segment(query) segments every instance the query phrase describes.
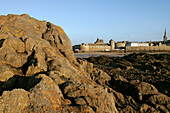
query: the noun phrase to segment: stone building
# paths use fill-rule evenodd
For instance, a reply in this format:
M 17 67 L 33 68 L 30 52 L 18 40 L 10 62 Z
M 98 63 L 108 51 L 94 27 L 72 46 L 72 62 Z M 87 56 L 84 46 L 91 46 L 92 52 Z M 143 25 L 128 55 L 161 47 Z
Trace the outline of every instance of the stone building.
M 128 42 L 124 41 L 120 41 L 116 43 L 115 46 L 116 49 L 125 49 L 126 43 Z
M 145 43 L 137 42 L 130 42 L 125 44 L 127 45 L 125 46 L 137 46 L 135 47 L 140 46 L 149 46 L 149 43 Z
M 165 30 L 165 31 L 163 39 L 164 44 L 167 44 L 165 45 L 170 46 L 170 40 L 168 40 L 166 31 L 166 27 Z
M 165 27 L 165 31 L 163 39 L 164 43 L 168 42 L 167 41 L 167 36 L 166 29 Z
M 102 51 L 111 51 L 115 49 L 115 43 L 112 39 L 108 42 L 110 43 L 103 43 L 105 42 L 101 39 L 97 38 L 96 42 L 95 43 L 91 43 L 87 44 L 83 43 L 81 45 L 77 45 L 73 46 L 73 50 L 76 52 L 86 52 L 91 51 L 89 52 Z

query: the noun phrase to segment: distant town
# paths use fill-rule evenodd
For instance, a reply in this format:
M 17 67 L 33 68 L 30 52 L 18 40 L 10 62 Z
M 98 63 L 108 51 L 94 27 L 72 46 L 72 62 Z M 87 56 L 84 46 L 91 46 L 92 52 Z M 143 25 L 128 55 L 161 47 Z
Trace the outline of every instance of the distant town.
M 83 43 L 79 45 L 75 45 L 73 46 L 73 50 L 75 53 L 90 52 L 111 52 L 115 51 L 114 52 L 118 51 L 131 52 L 146 52 L 144 51 L 151 52 L 165 52 L 170 51 L 170 39 L 169 41 L 167 35 L 166 31 L 166 27 L 165 29 L 164 36 L 162 41 L 153 41 L 141 42 L 137 42 L 123 41 L 115 42 L 115 41 L 111 39 L 109 42 L 110 43 L 103 43 L 105 42 L 101 39 L 97 38 L 96 42 L 92 43 L 88 43 L 88 44 Z

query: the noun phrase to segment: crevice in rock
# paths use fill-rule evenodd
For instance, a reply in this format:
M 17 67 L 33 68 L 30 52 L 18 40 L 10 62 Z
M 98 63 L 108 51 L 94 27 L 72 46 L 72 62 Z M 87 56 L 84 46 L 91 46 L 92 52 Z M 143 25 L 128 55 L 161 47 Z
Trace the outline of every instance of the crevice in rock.
M 7 54 L 5 54 L 4 58 L 8 57 L 7 56 Z
M 48 60 L 48 56 L 45 52 L 45 61 L 47 61 Z
M 45 33 L 42 34 L 42 39 L 46 39 L 44 37 L 44 35 L 47 31 L 46 29 Z
M 51 65 L 54 60 L 49 60 L 51 61 L 47 61 L 47 71 L 49 72 L 51 70 L 49 69 Z
M 28 55 L 28 52 L 26 50 L 26 41 L 28 38 L 23 39 L 22 37 L 18 38 L 24 43 L 25 51 L 23 52 L 19 52 L 15 51 L 20 54 L 24 54 Z
M 126 90 L 123 90 L 127 88 L 123 87 L 124 86 L 129 86 L 129 83 L 124 82 L 119 80 L 114 80 L 112 77 L 110 81 L 108 81 L 109 85 L 110 88 L 114 90 L 123 94 L 124 95 L 128 95 L 128 91 L 127 93 Z
M 0 48 L 1 48 L 5 40 L 6 39 L 1 39 L 0 42 Z
M 46 25 L 47 27 L 46 31 L 43 33 L 42 34 L 42 39 L 45 39 L 44 34 L 48 33 L 49 30 L 48 27 L 49 29 L 48 25 Z
M 50 22 L 46 22 L 48 23 L 46 24 L 47 28 L 51 28 L 51 23 Z
M 55 45 L 57 46 L 57 44 L 55 40 L 55 35 L 52 35 L 52 36 L 54 40 Z
M 155 86 L 158 91 L 170 97 L 170 92 L 169 94 L 170 90 L 170 81 L 159 81 L 155 82 L 147 82 Z M 167 90 L 167 94 L 166 92 Z M 165 88 L 166 87 L 168 88 Z
M 92 111 L 96 112 L 96 108 L 92 106 L 89 106 L 94 110 Z
M 62 40 L 59 35 L 58 38 L 61 44 L 63 44 Z
M 40 74 L 44 74 L 48 76 L 49 74 L 49 72 L 47 71 L 43 71 L 36 73 L 33 75 L 31 75 L 35 77 L 38 76 Z
M 78 98 L 83 98 L 87 105 L 91 107 L 92 108 L 94 112 L 96 112 L 96 108 L 93 106 L 89 105 L 88 101 L 87 100 L 84 96 L 82 96 Z
M 28 52 L 26 51 L 24 51 L 24 54 L 28 55 Z
M 0 31 L 1 29 L 3 25 L 1 25 L 0 27 Z
M 25 43 L 27 39 L 28 38 L 23 39 L 22 37 L 18 38 L 23 42 Z
M 77 104 L 76 104 L 73 97 L 68 97 L 67 95 L 63 95 L 64 97 L 65 98 L 70 100 L 71 102 L 72 103 L 68 106 L 81 106 Z
M 143 103 L 145 103 L 150 106 L 156 109 L 157 109 L 155 104 L 154 104 L 151 102 L 146 101 L 152 96 L 156 95 L 158 94 L 149 94 L 151 95 L 147 95 L 143 96 L 142 101 L 143 99 Z
M 155 109 L 157 109 L 156 105 L 150 102 L 146 102 L 146 104 L 154 108 Z
M 150 95 L 146 95 L 142 96 L 142 100 L 144 104 L 145 103 L 147 99 L 148 100 L 151 96 L 157 95 L 155 94 L 148 94 Z
M 62 52 L 62 50 L 57 47 L 57 44 L 55 40 L 55 36 L 53 35 L 52 35 L 54 39 L 54 42 L 56 46 L 60 52 L 65 58 L 66 56 L 64 52 Z M 62 44 L 62 40 L 60 43 Z M 61 40 L 60 37 L 59 39 Z M 58 35 L 58 37 L 59 37 L 59 36 Z
M 68 106 L 78 106 L 75 102 L 73 97 L 68 97 L 67 94 L 64 93 L 64 88 L 68 85 L 70 85 L 68 84 L 72 82 L 69 81 L 67 82 L 65 82 L 59 85 L 59 87 L 65 99 L 69 99 L 71 102 L 72 103 Z
M 13 77 L 4 82 L 0 82 L 0 97 L 4 91 L 13 91 L 11 90 L 21 88 L 23 89 L 27 91 L 28 91 L 41 81 L 41 78 L 36 78 L 33 76 L 28 76 L 30 77 L 24 76 L 14 75 Z
M 35 67 L 36 65 L 37 67 L 37 60 L 38 59 L 34 58 L 35 52 L 34 50 L 30 56 L 28 56 L 27 61 L 21 68 L 24 75 L 25 75 L 28 69 L 28 67 L 32 65 L 33 63 Z
M 63 50 L 59 49 L 60 53 L 65 57 L 66 57 L 65 53 L 61 51 Z

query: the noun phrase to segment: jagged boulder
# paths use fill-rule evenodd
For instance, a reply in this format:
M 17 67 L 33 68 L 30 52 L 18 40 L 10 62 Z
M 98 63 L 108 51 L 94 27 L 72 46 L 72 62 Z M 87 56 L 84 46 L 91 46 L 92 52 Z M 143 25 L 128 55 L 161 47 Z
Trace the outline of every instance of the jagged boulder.
M 21 15 L 14 15 L 0 16 L 0 112 L 6 112 L 4 113 L 15 112 L 62 112 L 85 112 L 89 113 L 96 112 L 107 112 L 112 113 L 117 112 L 115 105 L 114 99 L 114 95 L 106 90 L 104 86 L 103 86 L 105 82 L 104 77 L 107 77 L 110 81 L 110 77 L 105 73 L 103 71 L 94 69 L 92 64 L 85 61 L 77 61 L 72 50 L 71 42 L 61 27 L 55 25 L 49 22 L 44 21 L 40 21 L 33 18 L 26 14 Z M 100 82 L 96 83 L 93 79 L 92 81 L 91 75 L 95 75 L 98 81 Z

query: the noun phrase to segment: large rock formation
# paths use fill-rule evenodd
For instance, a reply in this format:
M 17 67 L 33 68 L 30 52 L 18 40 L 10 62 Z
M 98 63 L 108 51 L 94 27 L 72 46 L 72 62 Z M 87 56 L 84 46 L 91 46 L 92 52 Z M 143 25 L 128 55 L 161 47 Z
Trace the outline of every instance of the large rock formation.
M 61 27 L 56 26 L 49 22 L 36 20 L 28 15 L 25 14 L 21 15 L 14 15 L 0 16 L 0 112 L 8 113 L 35 112 L 44 112 L 48 113 L 53 112 L 90 112 L 103 112 L 114 113 L 118 112 L 115 106 L 115 102 L 113 93 L 109 93 L 101 83 L 101 85 L 97 83 L 91 78 L 90 73 L 94 73 L 96 72 L 92 64 L 82 60 L 77 60 L 74 56 L 72 49 L 71 43 L 69 39 Z M 101 78 L 104 72 L 100 71 Z M 105 72 L 104 76 L 108 76 Z

